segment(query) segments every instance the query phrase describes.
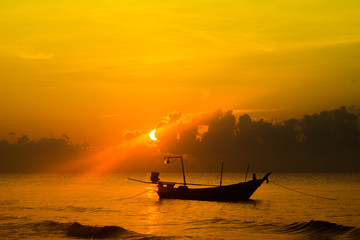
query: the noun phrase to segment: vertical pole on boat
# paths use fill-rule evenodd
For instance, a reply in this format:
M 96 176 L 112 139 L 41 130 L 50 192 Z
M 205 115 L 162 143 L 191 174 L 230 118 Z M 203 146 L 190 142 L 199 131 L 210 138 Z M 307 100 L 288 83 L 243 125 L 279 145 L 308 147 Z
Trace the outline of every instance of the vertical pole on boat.
M 224 162 L 222 162 L 221 172 L 220 183 L 220 188 L 222 186 L 222 182 L 223 168 Z
M 249 164 L 248 164 L 245 178 L 245 182 L 246 182 L 249 169 Z
M 186 186 L 185 174 L 183 160 L 182 154 L 180 157 L 181 161 L 182 167 L 183 176 L 184 186 Z

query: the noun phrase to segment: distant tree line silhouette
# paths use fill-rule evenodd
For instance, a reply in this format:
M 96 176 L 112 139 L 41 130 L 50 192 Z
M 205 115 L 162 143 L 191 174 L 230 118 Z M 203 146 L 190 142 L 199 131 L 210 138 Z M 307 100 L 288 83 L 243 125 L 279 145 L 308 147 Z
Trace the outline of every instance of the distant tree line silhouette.
M 221 162 L 225 160 L 225 171 L 245 171 L 248 163 L 252 171 L 314 172 L 360 172 L 360 141 L 359 112 L 354 108 L 339 107 L 340 108 L 311 115 L 305 115 L 300 119 L 291 119 L 280 122 L 271 122 L 260 119 L 252 119 L 248 114 L 236 115 L 231 111 L 224 112 L 220 110 L 197 117 L 187 119 L 179 113 L 170 114 L 168 119 L 159 123 L 157 134 L 159 140 L 156 144 L 139 141 L 143 145 L 133 147 L 127 154 L 125 159 L 121 159 L 111 171 L 176 171 L 180 169 L 176 163 L 171 166 L 165 166 L 162 159 L 164 155 L 179 154 L 185 155 L 186 167 L 187 171 L 218 171 Z M 24 134 L 15 141 L 0 140 L 0 173 L 15 173 L 46 172 L 54 170 L 57 166 L 79 160 L 81 156 L 89 156 L 91 147 L 86 144 L 80 145 L 71 143 L 66 135 L 59 138 L 43 138 L 37 141 L 32 141 Z M 145 136 L 139 131 L 131 131 L 126 134 L 124 141 L 131 141 L 135 138 L 141 138 Z M 79 171 L 86 170 L 86 166 L 80 165 Z M 12 132 L 10 137 L 14 138 L 16 134 Z
M 43 138 L 37 141 L 31 141 L 27 135 L 21 135 L 15 143 L 11 143 L 6 140 L 0 140 L 0 172 L 5 173 L 27 173 L 47 171 L 58 164 L 62 164 L 66 161 L 71 161 L 83 151 L 86 145 L 75 145 L 70 143 L 67 138 Z
M 274 123 L 262 120 L 253 120 L 247 113 L 236 118 L 231 111 L 223 112 L 219 110 L 204 122 L 209 128 L 200 138 L 197 124 L 180 127 L 181 131 L 168 135 L 161 144 L 162 150 L 174 154 L 188 154 L 207 163 L 212 163 L 220 158 L 227 160 L 233 168 L 239 169 L 239 164 L 250 163 L 255 164 L 256 168 L 260 169 L 264 168 L 285 171 L 360 171 L 360 141 L 359 114 L 350 112 L 345 106 L 331 111 L 323 111 L 319 114 L 306 115 L 301 119 L 292 119 L 286 120 L 281 123 Z

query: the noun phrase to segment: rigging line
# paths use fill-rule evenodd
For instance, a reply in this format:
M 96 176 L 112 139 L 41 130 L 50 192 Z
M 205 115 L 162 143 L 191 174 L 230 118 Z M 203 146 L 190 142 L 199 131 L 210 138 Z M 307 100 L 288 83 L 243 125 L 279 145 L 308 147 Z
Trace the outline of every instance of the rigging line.
M 274 182 L 272 181 L 268 181 L 276 185 L 284 188 L 288 190 L 296 192 L 302 194 L 313 197 L 325 199 L 330 200 L 337 200 L 337 199 L 325 197 L 314 195 L 306 193 L 296 190 L 289 188 Z
M 121 201 L 122 200 L 130 199 L 141 195 L 151 191 L 155 191 L 151 189 L 149 189 L 145 191 L 140 193 L 133 196 L 128 197 L 119 199 L 116 199 Z

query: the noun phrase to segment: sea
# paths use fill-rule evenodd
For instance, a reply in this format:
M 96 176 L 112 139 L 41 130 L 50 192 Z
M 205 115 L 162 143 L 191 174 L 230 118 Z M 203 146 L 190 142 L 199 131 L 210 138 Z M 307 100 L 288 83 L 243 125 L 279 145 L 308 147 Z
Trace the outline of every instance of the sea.
M 249 201 L 235 202 L 216 202 L 185 200 L 159 200 L 156 191 L 156 185 L 139 183 L 127 179 L 131 178 L 149 181 L 150 173 L 87 174 L 0 174 L 0 240 L 24 239 L 33 240 L 53 239 L 57 240 L 78 239 L 212 239 L 306 239 L 311 240 L 360 239 L 360 173 L 276 173 L 270 175 L 268 185 L 266 181 L 253 195 Z M 190 172 L 185 174 L 188 183 L 219 184 L 220 173 L 194 173 Z M 245 173 L 230 173 L 224 172 L 222 185 L 245 181 Z M 160 173 L 160 180 L 182 182 L 182 173 Z M 266 173 L 257 173 L 258 178 Z

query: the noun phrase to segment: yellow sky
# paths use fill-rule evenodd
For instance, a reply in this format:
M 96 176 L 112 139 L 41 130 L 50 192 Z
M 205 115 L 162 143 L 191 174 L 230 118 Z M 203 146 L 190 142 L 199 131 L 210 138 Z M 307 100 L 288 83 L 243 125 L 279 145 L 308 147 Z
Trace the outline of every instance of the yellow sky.
M 116 141 L 123 129 L 152 129 L 162 117 L 175 110 L 190 113 L 214 111 L 219 108 L 236 110 L 269 109 L 268 113 L 259 111 L 265 116 L 284 118 L 336 108 L 342 105 L 360 105 L 360 34 L 359 1 L 297 1 L 186 1 L 182 0 L 166 1 L 155 0 L 103 1 L 20 1 L 0 0 L 0 139 L 5 138 L 10 131 L 35 137 L 68 134 L 73 141 L 105 144 Z

